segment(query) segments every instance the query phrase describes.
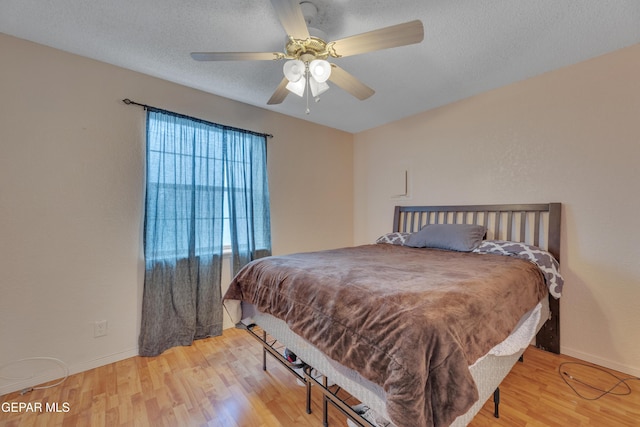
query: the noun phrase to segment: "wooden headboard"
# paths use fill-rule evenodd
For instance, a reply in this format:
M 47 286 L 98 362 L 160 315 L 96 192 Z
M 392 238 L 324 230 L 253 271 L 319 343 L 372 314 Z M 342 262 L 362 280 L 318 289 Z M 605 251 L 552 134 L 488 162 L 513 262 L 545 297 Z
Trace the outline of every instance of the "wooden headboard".
M 486 239 L 499 240 L 507 240 L 525 243 L 537 246 L 548 251 L 560 262 L 560 241 L 561 203 L 550 203 L 546 204 L 506 204 L 484 205 L 434 206 L 395 206 L 393 225 L 393 232 L 414 232 L 429 224 L 477 224 L 485 226 L 487 230 Z M 560 311 L 559 300 L 549 295 L 550 317 L 536 336 L 536 346 L 541 349 L 560 354 Z

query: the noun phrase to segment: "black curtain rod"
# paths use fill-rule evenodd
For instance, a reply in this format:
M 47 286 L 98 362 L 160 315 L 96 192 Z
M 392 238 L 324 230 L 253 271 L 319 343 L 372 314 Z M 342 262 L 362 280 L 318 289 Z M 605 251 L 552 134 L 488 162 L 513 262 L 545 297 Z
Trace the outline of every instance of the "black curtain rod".
M 146 110 L 150 109 L 153 110 L 168 113 L 179 117 L 197 121 L 203 123 L 216 126 L 220 126 L 231 129 L 243 132 L 248 132 L 252 133 L 256 135 L 264 136 L 268 138 L 273 138 L 273 135 L 259 132 L 252 131 L 235 127 L 220 124 L 181 114 L 140 103 L 131 100 L 127 98 L 122 100 L 125 104 L 130 105 L 135 105 L 143 107 Z

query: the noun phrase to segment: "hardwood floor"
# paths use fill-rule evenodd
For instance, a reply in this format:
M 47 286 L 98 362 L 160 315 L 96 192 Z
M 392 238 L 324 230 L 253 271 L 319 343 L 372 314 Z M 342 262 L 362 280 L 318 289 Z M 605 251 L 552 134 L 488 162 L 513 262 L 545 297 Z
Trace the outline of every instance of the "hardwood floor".
M 135 357 L 69 377 L 62 385 L 47 390 L 36 390 L 23 396 L 18 393 L 1 396 L 0 427 L 29 426 L 213 426 L 227 427 L 322 426 L 321 395 L 316 389 L 313 393 L 312 415 L 305 412 L 305 389 L 297 384 L 295 378 L 269 357 L 267 373 L 262 370 L 262 353 L 260 345 L 244 330 L 226 329 L 223 336 L 198 341 L 189 347 L 174 348 L 155 358 Z M 631 394 L 623 396 L 607 395 L 595 401 L 579 398 L 563 380 L 558 372 L 560 363 L 577 361 L 565 356 L 559 356 L 529 348 L 525 353 L 524 363 L 518 363 L 501 386 L 500 419 L 493 418 L 493 402 L 487 402 L 470 426 L 640 426 L 640 381 L 628 381 Z M 616 381 L 602 372 L 575 365 L 563 365 L 562 370 L 576 378 L 601 388 L 610 388 Z M 330 407 L 330 426 L 347 427 L 346 419 L 334 408 Z M 575 388 L 587 397 L 594 398 L 599 392 L 573 381 Z M 56 403 L 58 412 L 46 411 L 48 403 L 50 411 Z M 32 407 L 27 406 L 17 413 L 21 402 Z M 625 392 L 620 386 L 613 391 Z

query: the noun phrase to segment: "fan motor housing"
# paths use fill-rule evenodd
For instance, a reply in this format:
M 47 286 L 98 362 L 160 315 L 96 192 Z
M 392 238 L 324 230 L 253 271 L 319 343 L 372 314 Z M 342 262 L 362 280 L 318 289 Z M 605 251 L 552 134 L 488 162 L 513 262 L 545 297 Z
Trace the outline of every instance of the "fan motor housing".
M 303 60 L 304 63 L 314 59 L 326 59 L 330 54 L 328 50 L 328 45 L 324 40 L 312 36 L 307 39 L 295 39 L 291 38 L 285 47 L 286 56 L 289 57 Z

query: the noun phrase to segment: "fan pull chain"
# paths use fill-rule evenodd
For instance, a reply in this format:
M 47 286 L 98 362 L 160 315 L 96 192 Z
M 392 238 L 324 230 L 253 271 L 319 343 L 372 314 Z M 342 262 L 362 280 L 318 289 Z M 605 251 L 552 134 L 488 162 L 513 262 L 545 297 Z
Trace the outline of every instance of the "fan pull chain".
M 306 95 L 306 110 L 305 112 L 308 116 L 310 113 L 309 100 L 310 80 L 309 82 L 310 77 L 309 66 L 307 62 L 305 65 L 306 83 L 305 87 Z

